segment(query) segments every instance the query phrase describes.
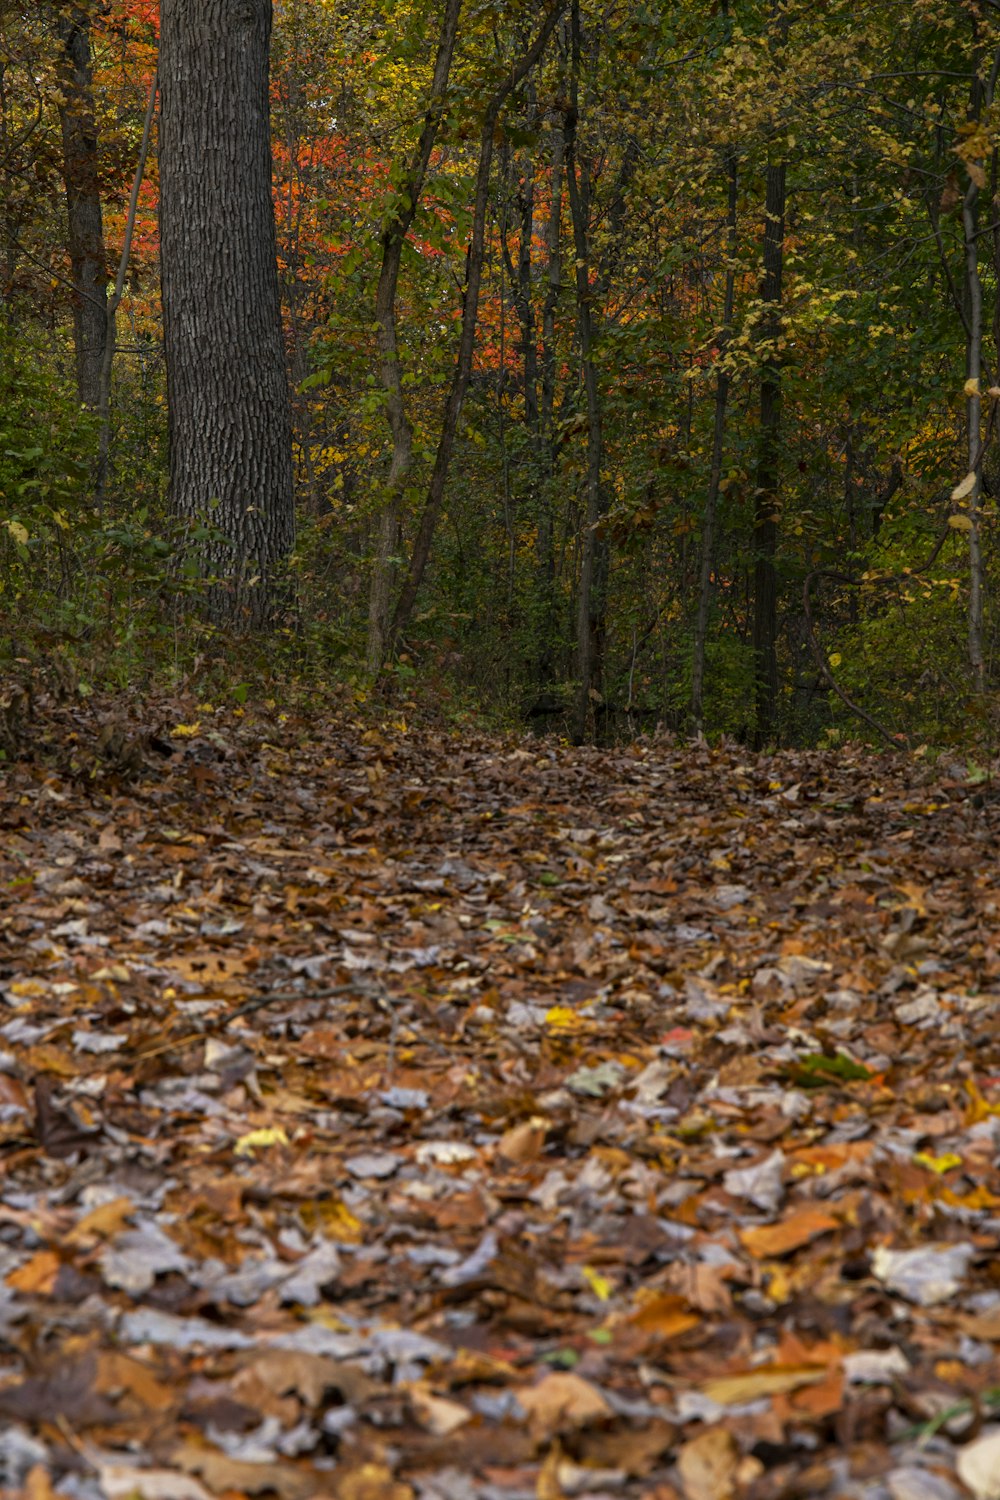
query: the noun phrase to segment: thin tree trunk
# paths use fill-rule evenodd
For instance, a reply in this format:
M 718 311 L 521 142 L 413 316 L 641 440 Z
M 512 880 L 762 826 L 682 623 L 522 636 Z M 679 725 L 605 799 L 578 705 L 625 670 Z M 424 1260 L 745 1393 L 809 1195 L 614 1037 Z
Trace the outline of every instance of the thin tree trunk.
M 723 464 L 727 406 L 731 381 L 724 362 L 732 331 L 735 297 L 735 260 L 737 240 L 738 164 L 735 149 L 726 152 L 726 164 L 728 181 L 727 236 L 728 263 L 725 281 L 722 330 L 718 342 L 718 370 L 715 405 L 711 467 L 702 528 L 698 600 L 692 666 L 691 709 L 695 733 L 701 734 L 703 725 L 705 664 L 707 636 L 712 594 L 712 571 L 714 562 L 716 523 Z
M 760 337 L 763 353 L 760 393 L 760 419 L 754 527 L 755 562 L 754 573 L 754 617 L 755 739 L 758 747 L 770 740 L 775 728 L 778 695 L 776 558 L 779 512 L 780 427 L 782 403 L 781 357 L 776 345 L 781 331 L 781 313 L 786 175 L 785 163 L 769 165 L 766 176 L 762 301 Z
M 393 447 L 370 586 L 367 655 L 369 670 L 377 673 L 389 651 L 392 601 L 395 589 L 400 549 L 403 497 L 412 466 L 412 429 L 404 403 L 396 317 L 396 299 L 403 244 L 415 217 L 436 137 L 446 112 L 448 82 L 457 36 L 462 0 L 448 0 L 443 13 L 430 96 L 418 144 L 382 229 L 382 263 L 376 297 L 376 316 L 381 379 L 386 396 L 386 411 Z
M 962 202 L 962 215 L 967 305 L 966 412 L 968 466 L 975 479 L 968 501 L 968 543 L 970 572 L 968 614 L 968 647 L 973 690 L 982 693 L 986 680 L 983 633 L 984 573 L 981 529 L 982 519 L 982 396 L 984 311 L 982 282 L 979 267 L 979 215 L 980 187 L 987 184 L 983 162 L 966 162 L 969 180 Z M 991 107 L 1000 68 L 1000 53 L 998 49 L 986 88 L 974 75 L 969 120 L 977 120 Z
M 446 405 L 432 474 L 405 578 L 392 618 L 388 647 L 393 650 L 410 619 L 428 561 L 433 537 L 443 504 L 449 468 L 457 434 L 460 415 L 471 375 L 485 247 L 485 229 L 489 195 L 489 184 L 495 129 L 505 102 L 538 61 L 563 10 L 566 0 L 557 0 L 543 21 L 534 40 L 513 66 L 486 106 L 482 128 L 470 244 L 467 256 L 459 348 Z
M 139 195 L 147 161 L 158 90 L 158 77 L 154 71 L 145 118 L 138 162 L 134 176 L 127 215 L 124 239 L 114 289 L 107 308 L 107 328 L 100 375 L 98 406 L 100 424 L 98 465 L 95 489 L 95 496 L 98 512 L 102 514 L 108 477 L 111 437 L 111 420 L 110 415 L 113 361 L 116 350 L 117 312 L 123 296 L 136 220 Z
M 523 376 L 524 422 L 533 438 L 537 438 L 539 429 L 538 362 L 536 318 L 532 289 L 532 264 L 531 253 L 534 230 L 535 193 L 534 172 L 530 154 L 526 153 L 520 165 L 509 151 L 505 151 L 502 193 L 502 202 L 506 203 L 506 194 L 515 171 L 520 170 L 520 183 L 516 191 L 518 214 L 518 252 L 516 266 L 511 257 L 505 233 L 501 237 L 501 253 L 509 280 L 521 335 L 520 345 Z M 528 108 L 527 124 L 530 129 L 535 123 L 537 106 L 534 89 L 529 86 L 526 90 Z M 501 219 L 506 226 L 505 211 Z
M 101 375 L 107 331 L 107 270 L 99 180 L 98 143 L 92 79 L 90 15 L 86 5 L 72 5 L 56 17 L 56 29 L 62 48 L 59 69 L 62 98 L 60 113 L 63 148 L 63 168 L 66 196 L 69 252 L 74 293 L 73 306 L 77 384 L 81 403 L 96 409 L 100 403 Z
M 587 418 L 587 452 L 585 472 L 585 501 L 576 627 L 577 669 L 577 696 L 574 714 L 574 739 L 584 741 L 593 705 L 600 698 L 606 571 L 606 543 L 597 534 L 604 507 L 601 486 L 603 450 L 602 412 L 599 388 L 593 358 L 594 325 L 589 234 L 590 185 L 585 166 L 582 186 L 579 175 L 577 143 L 581 47 L 579 0 L 573 0 L 571 15 L 571 69 L 570 108 L 566 116 L 565 139 L 566 180 L 573 234 L 578 333 Z
M 269 119 L 269 47 L 273 9 L 267 0 L 161 0 L 160 227 L 170 449 L 171 505 L 180 516 L 223 535 L 199 544 L 200 562 L 210 581 L 203 600 L 209 619 L 253 628 L 270 622 L 283 601 L 282 566 L 294 543 L 294 496 L 290 410 L 277 269 Z
M 565 121 L 562 113 L 555 115 L 550 172 L 549 217 L 546 229 L 546 288 L 542 314 L 542 339 L 540 433 L 541 470 L 538 501 L 539 509 L 536 555 L 536 565 L 541 606 L 539 639 L 535 675 L 538 690 L 543 693 L 552 676 L 557 613 L 553 506 L 556 471 L 555 408 L 557 360 L 556 353 L 556 317 L 562 286 L 561 228 L 565 156 Z

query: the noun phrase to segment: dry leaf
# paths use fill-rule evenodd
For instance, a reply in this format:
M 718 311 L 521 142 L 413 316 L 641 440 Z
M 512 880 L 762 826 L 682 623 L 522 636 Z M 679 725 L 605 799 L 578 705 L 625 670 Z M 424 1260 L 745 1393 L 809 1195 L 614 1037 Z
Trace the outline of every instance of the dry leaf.
M 364 1464 L 337 1477 L 334 1488 L 335 1500 L 413 1500 L 414 1493 L 409 1485 L 395 1481 L 390 1470 L 382 1464 L 373 1462 Z
M 808 1207 L 800 1210 L 774 1225 L 754 1226 L 740 1231 L 740 1239 L 748 1251 L 756 1258 L 778 1257 L 798 1250 L 823 1234 L 839 1228 L 839 1221 L 830 1214 L 815 1208 Z
M 39 1250 L 28 1260 L 5 1278 L 8 1286 L 27 1295 L 36 1294 L 48 1295 L 52 1292 L 62 1262 L 58 1254 L 50 1250 Z
M 416 1385 L 410 1390 L 410 1399 L 415 1415 L 421 1426 L 436 1436 L 446 1436 L 472 1420 L 473 1413 L 458 1403 L 436 1395 L 426 1386 Z
M 959 1451 L 956 1464 L 958 1476 L 977 1500 L 1000 1500 L 1000 1427 L 984 1429 L 980 1436 Z
M 732 1433 L 721 1425 L 705 1429 L 681 1448 L 676 1462 L 682 1482 L 685 1500 L 733 1500 L 741 1452 Z
M 572 1373 L 551 1373 L 535 1386 L 519 1388 L 516 1392 L 520 1404 L 527 1414 L 532 1435 L 538 1440 L 550 1438 L 558 1433 L 569 1432 L 607 1418 L 611 1415 L 611 1407 L 598 1389 L 582 1378 Z
M 522 1163 L 536 1160 L 542 1153 L 550 1123 L 543 1117 L 536 1116 L 513 1127 L 502 1136 L 496 1148 L 501 1156 L 514 1163 Z
M 212 1500 L 212 1496 L 198 1480 L 188 1474 L 163 1468 L 143 1469 L 128 1465 L 105 1465 L 100 1466 L 98 1472 L 99 1481 L 106 1500 Z
M 736 1405 L 765 1396 L 789 1392 L 825 1380 L 829 1373 L 829 1366 L 806 1365 L 797 1367 L 769 1365 L 742 1373 L 712 1379 L 702 1383 L 701 1393 L 721 1405 Z

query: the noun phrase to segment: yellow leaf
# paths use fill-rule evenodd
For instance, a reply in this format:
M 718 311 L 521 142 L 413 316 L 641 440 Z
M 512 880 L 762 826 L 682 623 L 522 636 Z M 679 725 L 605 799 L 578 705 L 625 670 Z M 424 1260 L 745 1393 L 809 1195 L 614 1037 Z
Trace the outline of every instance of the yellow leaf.
M 835 668 L 841 664 L 842 656 L 840 653 L 832 653 L 828 659 L 830 666 Z
M 603 1276 L 591 1266 L 583 1266 L 582 1273 L 590 1288 L 601 1301 L 608 1301 L 614 1289 L 613 1283 Z
M 963 532 L 971 532 L 973 528 L 973 523 L 970 517 L 964 514 L 956 514 L 948 517 L 948 525 L 953 529 Z
M 977 480 L 977 475 L 975 471 L 970 471 L 960 483 L 952 490 L 950 498 L 954 502 L 962 500 L 971 494 L 975 488 Z
M 962 1158 L 954 1153 L 946 1153 L 937 1158 L 927 1153 L 921 1152 L 914 1155 L 914 1162 L 937 1174 L 942 1175 L 962 1165 Z
M 29 539 L 29 534 L 26 528 L 19 522 L 12 520 L 8 520 L 4 523 L 10 535 L 15 542 L 21 545 L 25 545 Z
M 975 396 L 980 394 L 980 386 L 978 378 L 971 378 L 966 380 L 963 389 L 963 394 L 967 397 Z
M 585 1024 L 581 1019 L 578 1012 L 570 1006 L 556 1006 L 549 1009 L 545 1017 L 545 1022 L 547 1026 L 560 1030 L 571 1030 L 578 1029 Z
M 829 1371 L 827 1366 L 807 1365 L 793 1366 L 771 1365 L 743 1373 L 709 1380 L 701 1388 L 702 1394 L 722 1405 L 736 1405 L 768 1395 L 784 1394 L 808 1385 L 815 1384 L 827 1378 Z
M 200 731 L 200 721 L 189 725 L 183 724 L 179 724 L 174 727 L 171 732 L 172 737 L 183 738 L 190 738 L 196 736 Z
M 239 1138 L 234 1147 L 234 1153 L 238 1156 L 252 1157 L 256 1149 L 277 1145 L 288 1145 L 289 1141 L 286 1133 L 282 1127 L 256 1129 Z
M 966 1124 L 971 1125 L 977 1123 L 991 1116 L 1000 1115 L 1000 1105 L 990 1104 L 982 1094 L 974 1080 L 968 1078 L 965 1083 L 965 1088 L 970 1097 L 970 1103 L 966 1111 Z

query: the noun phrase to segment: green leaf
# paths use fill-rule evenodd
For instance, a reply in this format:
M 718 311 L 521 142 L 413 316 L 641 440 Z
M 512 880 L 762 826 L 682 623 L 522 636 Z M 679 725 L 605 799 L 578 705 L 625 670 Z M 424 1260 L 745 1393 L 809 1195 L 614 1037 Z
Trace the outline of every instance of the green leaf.
M 871 1072 L 864 1066 L 856 1062 L 845 1054 L 839 1052 L 832 1057 L 822 1053 L 808 1054 L 789 1067 L 788 1074 L 793 1081 L 803 1087 L 819 1087 L 838 1080 L 866 1080 L 872 1077 Z

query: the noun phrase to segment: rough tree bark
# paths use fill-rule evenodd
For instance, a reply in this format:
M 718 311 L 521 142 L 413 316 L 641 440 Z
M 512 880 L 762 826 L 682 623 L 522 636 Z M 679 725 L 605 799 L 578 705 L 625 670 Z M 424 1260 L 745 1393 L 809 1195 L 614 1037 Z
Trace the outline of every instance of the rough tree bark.
M 96 409 L 100 403 L 101 374 L 107 330 L 107 270 L 99 180 L 97 132 L 93 91 L 91 51 L 91 17 L 86 4 L 67 4 L 56 11 L 55 24 L 62 51 L 59 59 L 60 107 L 69 250 L 73 288 L 74 339 L 78 393 L 83 404 Z
M 295 541 L 290 407 L 280 313 L 269 125 L 269 47 L 272 19 L 271 0 L 162 0 L 160 52 L 160 224 L 170 449 L 170 495 L 175 512 L 223 534 L 204 543 L 200 559 L 209 582 L 204 601 L 209 618 L 243 628 L 270 623 L 282 601 L 281 568 Z

